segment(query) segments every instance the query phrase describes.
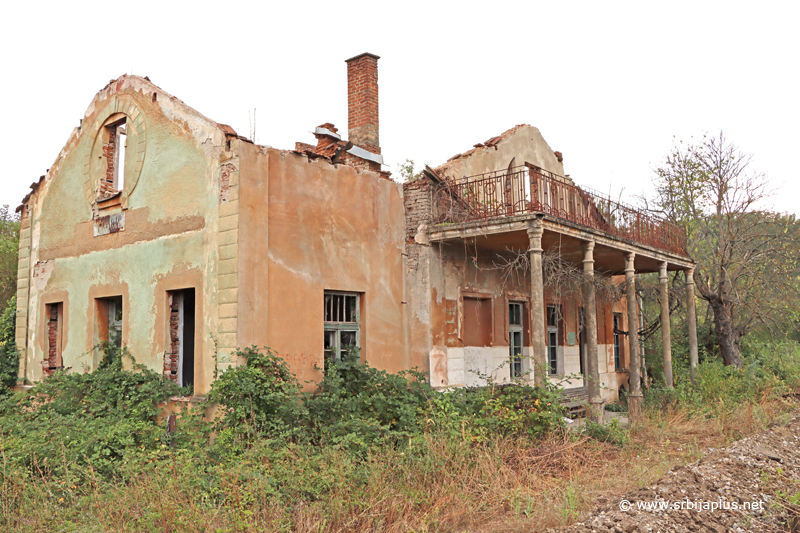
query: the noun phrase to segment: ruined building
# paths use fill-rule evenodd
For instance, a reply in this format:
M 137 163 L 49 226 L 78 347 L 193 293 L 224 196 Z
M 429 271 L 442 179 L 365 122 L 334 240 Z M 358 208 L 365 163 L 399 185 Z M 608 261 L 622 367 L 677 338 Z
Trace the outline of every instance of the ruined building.
M 36 183 L 22 205 L 16 342 L 21 351 L 20 377 L 32 383 L 55 371 L 85 372 L 98 368 L 103 341 L 125 346 L 138 361 L 200 394 L 208 390 L 215 373 L 238 363 L 232 351 L 249 345 L 270 346 L 286 359 L 301 381 L 319 379 L 325 363 L 357 347 L 362 361 L 391 372 L 416 367 L 428 372 L 436 387 L 471 385 L 490 379 L 567 379 L 567 385 L 582 389 L 596 374 L 609 398 L 625 385 L 637 354 L 636 298 L 595 298 L 594 283 L 585 283 L 581 294 L 546 287 L 541 263 L 554 254 L 563 265 L 579 265 L 586 280 L 596 271 L 632 280 L 635 272 L 667 271 L 692 269 L 683 231 L 576 186 L 564 173 L 561 154 L 552 150 L 535 127 L 517 126 L 403 185 L 382 171 L 378 113 L 377 55 L 363 54 L 348 60 L 348 129 L 346 138 L 329 122 L 315 128 L 316 144 L 298 143 L 292 151 L 259 146 L 191 108 L 142 77 L 124 75 L 99 91 L 49 171 Z

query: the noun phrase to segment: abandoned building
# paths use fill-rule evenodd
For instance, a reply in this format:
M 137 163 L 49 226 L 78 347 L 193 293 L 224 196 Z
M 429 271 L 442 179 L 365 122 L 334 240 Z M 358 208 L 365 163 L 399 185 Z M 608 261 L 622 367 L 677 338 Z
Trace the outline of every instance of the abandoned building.
M 384 172 L 379 139 L 377 56 L 366 53 L 347 60 L 348 90 L 347 140 L 328 122 L 315 129 L 316 144 L 299 143 L 287 150 L 258 145 L 196 111 L 144 78 L 126 75 L 112 81 L 97 94 L 48 173 L 35 183 L 22 203 L 16 340 L 21 352 L 20 377 L 32 384 L 55 371 L 88 372 L 99 366 L 103 341 L 125 346 L 138 361 L 200 394 L 208 391 L 215 374 L 240 363 L 232 354 L 239 346 L 269 346 L 285 358 L 301 382 L 320 379 L 327 360 L 340 358 L 356 346 L 361 360 L 392 373 L 415 367 L 427 372 L 434 387 L 469 386 L 490 380 L 561 380 L 569 387 L 588 390 L 594 404 L 613 397 L 638 371 L 638 303 L 632 288 L 635 272 L 660 272 L 665 290 L 668 271 L 692 269 L 682 230 L 576 185 L 564 172 L 562 155 L 552 150 L 535 127 L 518 125 L 402 185 Z M 547 285 L 543 268 L 579 271 L 580 292 Z M 596 297 L 594 274 L 627 285 L 626 296 Z M 669 329 L 664 327 L 665 367 L 669 364 Z

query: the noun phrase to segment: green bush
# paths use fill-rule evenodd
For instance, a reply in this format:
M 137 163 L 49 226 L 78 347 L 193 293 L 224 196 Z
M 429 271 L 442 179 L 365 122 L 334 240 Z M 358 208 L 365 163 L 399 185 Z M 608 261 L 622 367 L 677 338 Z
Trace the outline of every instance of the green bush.
M 777 395 L 787 391 L 800 389 L 800 344 L 793 340 L 763 341 L 747 338 L 742 340 L 743 369 L 725 365 L 719 360 L 710 360 L 699 363 L 697 382 L 691 383 L 688 368 L 676 367 L 675 389 L 669 389 L 661 385 L 652 386 L 646 395 L 646 405 L 664 409 L 670 406 L 682 406 L 713 416 L 724 410 L 743 404 L 754 404 L 761 400 L 764 395 Z
M 155 421 L 160 411 L 160 403 L 165 401 L 178 390 L 175 385 L 158 374 L 135 365 L 133 370 L 122 370 L 121 365 L 111 364 L 88 374 L 57 372 L 28 391 L 18 392 L 0 402 L 0 449 L 12 470 L 30 475 L 49 471 L 57 477 L 88 476 L 86 468 L 102 477 L 113 477 L 121 474 L 120 465 L 138 455 L 162 446 L 165 431 Z
M 218 443 L 246 447 L 257 438 L 295 439 L 303 436 L 302 420 L 307 415 L 301 401 L 299 383 L 284 360 L 268 349 L 262 354 L 255 345 L 235 352 L 234 356 L 243 357 L 246 361 L 245 366 L 235 367 L 224 372 L 213 384 L 207 398 L 208 402 L 218 404 L 221 414 L 214 428 L 219 434 Z
M 340 445 L 363 453 L 365 449 L 378 442 L 393 441 L 419 433 L 423 427 L 421 415 L 432 395 L 437 394 L 429 385 L 426 378 L 415 371 L 393 374 L 360 363 L 355 353 L 329 365 L 316 391 L 305 399 L 305 405 L 308 412 L 308 436 L 313 443 Z
M 8 302 L 6 307 L 0 316 L 0 398 L 8 395 L 16 384 L 19 368 L 19 353 L 16 347 L 15 340 L 16 312 L 16 296 L 13 296 Z
M 630 442 L 630 435 L 628 431 L 622 428 L 619 424 L 619 419 L 613 418 L 611 421 L 605 424 L 589 421 L 585 423 L 583 430 L 586 435 L 593 439 L 620 447 L 624 446 Z
M 564 410 L 560 403 L 560 391 L 550 387 L 534 387 L 520 383 L 482 388 L 476 391 L 477 409 L 475 420 L 476 426 L 483 428 L 489 433 L 505 435 L 518 434 L 534 438 L 563 425 Z

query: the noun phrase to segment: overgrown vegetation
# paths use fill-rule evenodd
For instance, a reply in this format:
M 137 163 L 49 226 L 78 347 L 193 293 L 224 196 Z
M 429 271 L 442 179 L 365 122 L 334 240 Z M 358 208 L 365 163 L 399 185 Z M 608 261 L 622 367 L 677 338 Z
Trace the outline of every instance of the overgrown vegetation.
M 671 464 L 696 460 L 703 446 L 718 445 L 779 422 L 791 406 L 781 395 L 800 390 L 800 347 L 792 340 L 766 346 L 747 346 L 744 373 L 711 361 L 700 365 L 700 383 L 694 388 L 681 368 L 675 391 L 650 388 L 644 420 L 631 432 L 616 423 L 587 426 L 585 431 L 564 431 L 557 391 L 516 385 L 437 392 L 419 374 L 391 375 L 358 363 L 355 357 L 331 365 L 313 393 L 304 393 L 284 361 L 271 352 L 248 348 L 238 353 L 248 364 L 223 372 L 207 397 L 219 406 L 210 420 L 211 406 L 177 409 L 177 431 L 170 432 L 162 406 L 178 389 L 159 375 L 124 360 L 126 352 L 107 345 L 106 365 L 91 374 L 59 372 L 34 388 L 0 401 L 1 525 L 13 531 L 454 531 L 477 528 L 524 531 L 572 522 L 604 493 L 628 490 L 661 475 Z
M 656 171 L 656 193 L 649 203 L 650 209 L 687 229 L 689 255 L 697 262 L 694 277 L 697 293 L 706 306 L 698 311 L 708 336 L 710 352 L 720 356 L 726 364 L 742 368 L 740 342 L 749 334 L 767 328 L 771 334 L 796 327 L 798 321 L 797 302 L 800 297 L 798 240 L 800 228 L 794 215 L 784 215 L 763 209 L 770 194 L 768 178 L 750 168 L 752 156 L 743 153 L 720 132 L 719 136 L 704 137 L 701 141 L 676 145 Z
M 16 347 L 15 335 L 16 331 L 16 296 L 12 296 L 7 303 L 5 308 L 0 315 L 0 398 L 9 395 L 12 387 L 16 384 L 19 367 L 19 353 Z

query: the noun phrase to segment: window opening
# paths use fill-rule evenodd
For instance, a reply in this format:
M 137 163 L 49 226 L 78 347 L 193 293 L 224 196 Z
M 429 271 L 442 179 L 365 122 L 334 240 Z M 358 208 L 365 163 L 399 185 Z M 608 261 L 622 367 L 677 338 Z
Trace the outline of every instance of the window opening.
M 614 360 L 615 370 L 620 371 L 622 368 L 621 362 L 620 339 L 621 313 L 613 313 L 613 343 Z
M 59 303 L 47 304 L 46 309 L 48 319 L 47 322 L 47 332 L 48 346 L 47 359 L 42 363 L 45 376 L 49 376 L 58 369 L 63 368 L 62 354 L 61 350 L 62 336 L 62 327 L 63 319 L 62 317 L 63 303 Z
M 554 305 L 547 305 L 547 320 L 548 342 L 548 371 L 550 375 L 556 375 L 558 372 L 558 358 L 557 354 L 558 342 L 558 307 Z
M 165 355 L 164 374 L 177 383 L 181 387 L 194 387 L 195 355 L 195 288 L 168 292 L 169 317 L 168 322 L 169 341 L 167 354 Z
M 511 379 L 521 377 L 523 372 L 522 363 L 523 333 L 523 325 L 522 321 L 523 313 L 523 305 L 520 303 L 509 303 L 509 339 L 510 375 Z
M 358 294 L 326 291 L 324 295 L 324 364 L 326 369 L 331 361 L 342 360 L 360 347 L 360 299 Z
M 580 372 L 584 379 L 586 378 L 586 354 L 587 350 L 586 345 L 585 316 L 585 311 L 583 307 L 579 307 L 578 313 L 579 317 L 579 345 L 580 367 Z
M 123 190 L 125 183 L 125 158 L 127 138 L 126 118 L 122 121 L 106 126 L 107 134 L 107 142 L 104 148 L 104 155 L 106 159 L 106 174 L 101 184 L 100 193 L 101 197 L 110 197 Z
M 108 299 L 108 334 L 107 339 L 109 343 L 118 348 L 121 348 L 122 344 L 122 320 L 123 316 L 122 297 L 117 297 Z

